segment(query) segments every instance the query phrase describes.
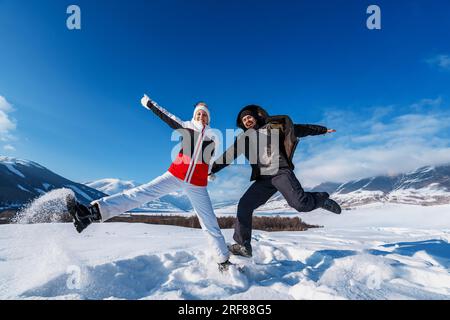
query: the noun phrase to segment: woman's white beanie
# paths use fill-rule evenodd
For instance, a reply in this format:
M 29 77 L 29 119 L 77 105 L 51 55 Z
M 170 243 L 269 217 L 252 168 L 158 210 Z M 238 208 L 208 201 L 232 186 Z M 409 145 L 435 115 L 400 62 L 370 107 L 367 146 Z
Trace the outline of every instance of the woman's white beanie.
M 211 122 L 211 118 L 209 110 L 207 106 L 203 104 L 199 104 L 195 107 L 193 115 L 193 119 L 195 122 L 195 117 L 196 113 L 200 110 L 202 110 L 207 113 L 208 119 L 208 124 L 209 126 Z

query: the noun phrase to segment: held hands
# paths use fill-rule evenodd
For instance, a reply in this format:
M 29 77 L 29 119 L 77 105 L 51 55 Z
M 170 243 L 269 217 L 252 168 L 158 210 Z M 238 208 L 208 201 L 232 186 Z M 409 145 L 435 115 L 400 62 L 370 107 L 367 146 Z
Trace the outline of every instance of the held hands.
M 208 180 L 209 182 L 213 182 L 216 178 L 216 175 L 212 173 L 211 172 L 208 176 Z
M 148 108 L 148 106 L 147 105 L 150 99 L 149 98 L 145 93 L 142 99 L 141 98 L 141 103 L 143 107 Z

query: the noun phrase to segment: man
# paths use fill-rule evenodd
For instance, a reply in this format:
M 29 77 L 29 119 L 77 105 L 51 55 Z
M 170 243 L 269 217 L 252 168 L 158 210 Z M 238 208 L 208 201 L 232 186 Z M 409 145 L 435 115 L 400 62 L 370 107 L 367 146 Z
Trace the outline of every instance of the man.
M 87 208 L 73 199 L 69 199 L 69 211 L 73 218 L 76 229 L 80 233 L 94 221 L 105 221 L 172 192 L 183 190 L 190 200 L 202 227 L 213 249 L 220 271 L 228 270 L 229 264 L 229 252 L 225 241 L 218 224 L 207 189 L 209 165 L 214 148 L 213 133 L 209 126 L 211 121 L 210 112 L 206 104 L 202 102 L 195 105 L 193 116 L 191 121 L 183 121 L 160 106 L 145 95 L 141 101 L 142 105 L 151 111 L 175 130 L 179 130 L 182 135 L 182 148 L 166 173 L 148 183 L 132 189 L 94 201 Z
M 251 181 L 255 181 L 238 202 L 237 219 L 233 238 L 237 243 L 229 247 L 232 254 L 248 257 L 252 256 L 251 236 L 252 230 L 252 219 L 253 211 L 265 203 L 278 191 L 283 195 L 289 205 L 300 212 L 309 212 L 318 208 L 322 208 L 337 214 L 341 214 L 341 208 L 337 203 L 329 198 L 329 194 L 325 192 L 305 192 L 294 173 L 294 165 L 292 160 L 299 138 L 312 135 L 318 135 L 335 132 L 335 130 L 316 125 L 294 124 L 288 116 L 270 116 L 262 107 L 255 105 L 248 105 L 240 111 L 237 118 L 237 126 L 244 130 L 231 147 L 213 163 L 211 172 L 212 176 L 233 162 L 242 153 L 249 161 L 252 168 Z

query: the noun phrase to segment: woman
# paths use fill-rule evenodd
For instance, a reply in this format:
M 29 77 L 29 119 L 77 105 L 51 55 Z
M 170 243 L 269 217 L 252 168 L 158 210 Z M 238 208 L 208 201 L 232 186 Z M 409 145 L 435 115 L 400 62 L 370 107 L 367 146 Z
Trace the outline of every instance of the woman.
M 71 198 L 69 202 L 69 211 L 73 218 L 77 231 L 81 233 L 84 229 L 94 221 L 105 221 L 132 209 L 137 208 L 146 203 L 176 191 L 183 190 L 190 200 L 202 227 L 213 249 L 219 265 L 219 271 L 227 270 L 230 264 L 229 260 L 229 252 L 215 215 L 207 189 L 209 165 L 214 147 L 212 131 L 209 126 L 211 120 L 210 113 L 206 104 L 202 102 L 196 104 L 192 120 L 188 121 L 182 121 L 172 114 L 144 95 L 141 102 L 144 107 L 152 111 L 172 128 L 179 131 L 182 135 L 182 148 L 166 173 L 148 183 L 117 194 L 93 201 L 88 208 Z

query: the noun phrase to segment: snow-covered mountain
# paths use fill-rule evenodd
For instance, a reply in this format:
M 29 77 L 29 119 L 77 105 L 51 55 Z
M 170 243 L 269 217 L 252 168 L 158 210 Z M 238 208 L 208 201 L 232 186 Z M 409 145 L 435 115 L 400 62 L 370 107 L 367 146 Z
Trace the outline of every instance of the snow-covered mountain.
M 402 203 L 422 205 L 437 205 L 450 203 L 450 164 L 447 165 L 423 167 L 408 173 L 391 176 L 381 176 L 357 180 L 343 184 L 337 188 L 332 197 L 343 205 L 348 207 L 362 205 L 377 202 Z
M 349 208 L 372 203 L 402 203 L 420 205 L 450 204 L 450 164 L 446 165 L 423 167 L 408 173 L 391 176 L 380 176 L 361 179 L 343 183 L 325 182 L 309 190 L 313 192 L 327 192 L 345 208 Z M 193 210 L 189 200 L 182 192 L 167 195 L 159 200 L 148 203 L 137 211 L 188 211 Z M 87 183 L 88 185 L 108 194 L 119 192 L 138 185 L 131 181 L 124 181 L 116 179 L 105 179 Z M 263 206 L 258 209 L 259 212 L 280 212 L 292 209 L 281 194 L 278 193 Z M 236 212 L 237 201 L 227 201 L 214 204 L 214 208 L 222 212 Z
M 450 164 L 445 165 L 423 167 L 408 173 L 391 176 L 379 176 L 356 180 L 341 184 L 328 182 L 315 187 L 310 191 L 326 191 L 345 208 L 353 207 L 373 203 L 403 203 L 421 205 L 437 205 L 450 203 Z M 0 209 L 17 208 L 37 197 L 51 190 L 65 187 L 73 190 L 82 202 L 86 203 L 103 196 L 121 192 L 139 185 L 133 181 L 114 179 L 104 179 L 81 184 L 69 180 L 56 174 L 35 162 L 7 157 L 0 157 Z M 140 208 L 132 211 L 159 212 L 187 212 L 192 211 L 192 206 L 187 196 L 181 192 L 176 192 L 148 203 Z M 292 210 L 281 195 L 277 194 L 265 205 L 257 210 L 270 212 Z M 237 202 L 228 201 L 214 204 L 215 209 L 222 211 L 236 211 Z
M 169 212 L 192 211 L 192 206 L 187 196 L 181 192 L 175 192 L 150 202 L 137 209 L 131 211 L 143 212 L 141 211 L 150 212 Z M 108 195 L 119 193 L 142 184 L 133 181 L 129 181 L 111 178 L 84 183 L 89 187 L 94 188 Z
M 315 192 L 328 192 L 329 194 L 333 194 L 342 184 L 343 183 L 326 182 L 320 184 L 308 191 Z
M 31 161 L 8 157 L 0 157 L 0 210 L 20 207 L 35 198 L 51 190 L 62 188 L 68 188 L 73 190 L 80 201 L 86 203 L 104 196 L 105 194 L 97 190 L 81 184 L 74 182 L 56 174 L 44 167 L 36 163 Z
M 122 192 L 125 190 L 130 189 L 135 187 L 136 185 L 133 181 L 129 181 L 117 179 L 113 179 L 109 178 L 111 179 L 104 179 L 83 183 L 86 185 L 90 187 L 100 191 L 108 195 L 110 195 Z
M 345 208 L 350 208 L 373 203 L 401 203 L 419 205 L 438 205 L 450 203 L 450 164 L 447 165 L 422 167 L 411 172 L 390 176 L 380 176 L 365 178 L 344 183 L 325 182 L 308 191 L 316 192 L 321 191 L 330 193 L 334 199 L 338 202 Z M 282 195 L 278 193 L 266 204 L 258 209 L 258 211 L 269 211 L 292 210 Z M 228 206 L 230 210 L 236 206 Z

